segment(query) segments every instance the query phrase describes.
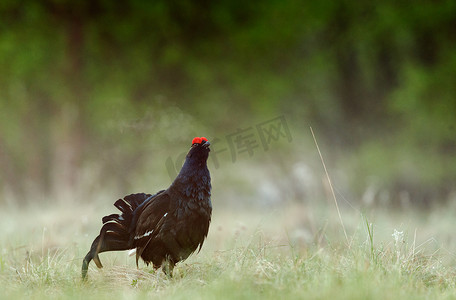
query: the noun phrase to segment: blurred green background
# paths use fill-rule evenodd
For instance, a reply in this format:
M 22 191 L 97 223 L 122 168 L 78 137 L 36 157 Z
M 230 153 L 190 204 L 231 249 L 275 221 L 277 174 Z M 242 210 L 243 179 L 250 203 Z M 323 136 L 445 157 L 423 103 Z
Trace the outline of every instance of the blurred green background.
M 154 192 L 167 186 L 194 136 L 205 136 L 215 143 L 209 166 L 213 175 L 214 203 L 253 203 L 272 205 L 286 201 L 310 201 L 325 191 L 324 174 L 309 128 L 313 127 L 338 193 L 355 205 L 428 206 L 454 200 L 456 191 L 456 4 L 454 0 L 433 1 L 230 1 L 80 1 L 58 0 L 26 1 L 2 0 L 0 9 L 0 203 L 12 205 L 65 201 L 90 202 L 94 195 L 105 193 L 111 202 L 120 195 L 143 191 Z M 265 149 L 257 125 L 282 117 L 275 139 Z M 230 143 L 241 132 L 249 133 L 248 139 L 257 147 L 241 149 L 242 141 Z

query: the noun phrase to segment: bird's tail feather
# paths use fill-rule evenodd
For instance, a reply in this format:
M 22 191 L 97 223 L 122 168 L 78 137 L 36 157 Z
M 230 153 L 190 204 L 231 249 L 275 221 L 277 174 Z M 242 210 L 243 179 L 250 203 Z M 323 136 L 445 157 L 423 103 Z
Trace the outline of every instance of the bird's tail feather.
M 132 248 L 132 240 L 130 236 L 134 231 L 135 222 L 134 222 L 134 213 L 137 208 L 151 196 L 151 195 L 140 193 L 142 194 L 134 194 L 127 196 L 123 199 L 117 200 L 114 205 L 121 211 L 121 214 L 112 214 L 102 218 L 103 225 L 98 236 L 96 237 L 91 246 L 90 250 L 84 258 L 82 266 L 82 277 L 85 278 L 87 274 L 88 266 L 91 260 L 93 259 L 98 268 L 102 268 L 102 264 L 97 254 L 108 251 L 112 251 L 127 250 Z

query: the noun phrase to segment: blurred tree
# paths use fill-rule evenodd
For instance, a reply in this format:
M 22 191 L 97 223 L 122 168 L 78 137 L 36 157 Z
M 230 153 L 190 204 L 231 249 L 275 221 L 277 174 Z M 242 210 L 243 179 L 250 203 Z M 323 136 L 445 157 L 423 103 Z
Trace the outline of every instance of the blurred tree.
M 150 1 L 112 1 L 98 0 L 77 2 L 66 0 L 17 1 L 5 0 L 0 3 L 0 161 L 2 186 L 22 196 L 33 187 L 47 194 L 60 190 L 73 190 L 82 185 L 80 171 L 89 166 L 98 170 L 101 185 L 114 180 L 126 189 L 131 183 L 131 177 L 119 176 L 119 172 L 145 173 L 146 160 L 157 139 L 168 138 L 186 126 L 175 127 L 165 112 L 194 118 L 179 121 L 211 128 L 216 133 L 241 124 L 285 113 L 298 127 L 312 123 L 320 129 L 336 154 L 358 153 L 365 175 L 375 174 L 385 162 L 418 166 L 417 161 L 424 157 L 433 157 L 432 171 L 412 181 L 416 184 L 427 182 L 440 189 L 451 189 L 456 178 L 455 151 L 456 10 L 453 0 L 407 2 L 390 0 L 359 3 L 346 0 L 298 1 Z M 425 171 L 413 167 L 402 173 L 392 166 L 382 179 L 392 186 L 411 172 Z M 368 161 L 361 157 L 372 157 L 372 148 L 386 149 Z M 395 155 L 403 150 L 411 155 Z

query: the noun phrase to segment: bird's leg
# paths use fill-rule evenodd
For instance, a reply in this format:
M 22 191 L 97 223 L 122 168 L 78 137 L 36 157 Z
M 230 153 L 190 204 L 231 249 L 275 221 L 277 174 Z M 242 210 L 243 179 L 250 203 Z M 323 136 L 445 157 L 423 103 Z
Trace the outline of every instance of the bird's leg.
M 173 276 L 173 271 L 175 264 L 172 259 L 169 256 L 163 261 L 162 265 L 162 269 L 165 274 L 170 278 L 174 277 Z

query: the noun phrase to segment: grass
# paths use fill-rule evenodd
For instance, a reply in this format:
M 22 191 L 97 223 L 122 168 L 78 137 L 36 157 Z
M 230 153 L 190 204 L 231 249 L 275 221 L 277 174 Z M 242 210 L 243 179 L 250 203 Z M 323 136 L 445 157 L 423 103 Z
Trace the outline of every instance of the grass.
M 351 247 L 347 247 L 345 237 L 336 213 L 328 212 L 326 208 L 295 205 L 269 210 L 232 211 L 215 207 L 213 221 L 208 239 L 200 253 L 177 265 L 173 278 L 168 278 L 161 272 L 141 264 L 139 271 L 135 266 L 134 257 L 128 257 L 127 252 L 103 253 L 100 257 L 106 268 L 100 270 L 91 264 L 88 282 L 81 282 L 80 271 L 82 259 L 99 229 L 102 212 L 111 213 L 110 208 L 93 205 L 84 212 L 76 207 L 30 208 L 19 210 L 2 211 L 0 225 L 2 229 L 0 261 L 1 298 L 64 299 L 141 299 L 145 297 L 155 299 L 385 299 L 447 299 L 456 298 L 455 262 L 452 253 L 455 247 L 450 225 L 454 224 L 450 209 L 435 210 L 424 217 L 421 212 L 404 212 L 396 214 L 380 210 L 370 213 L 370 218 L 361 216 L 358 212 L 342 210 Z

